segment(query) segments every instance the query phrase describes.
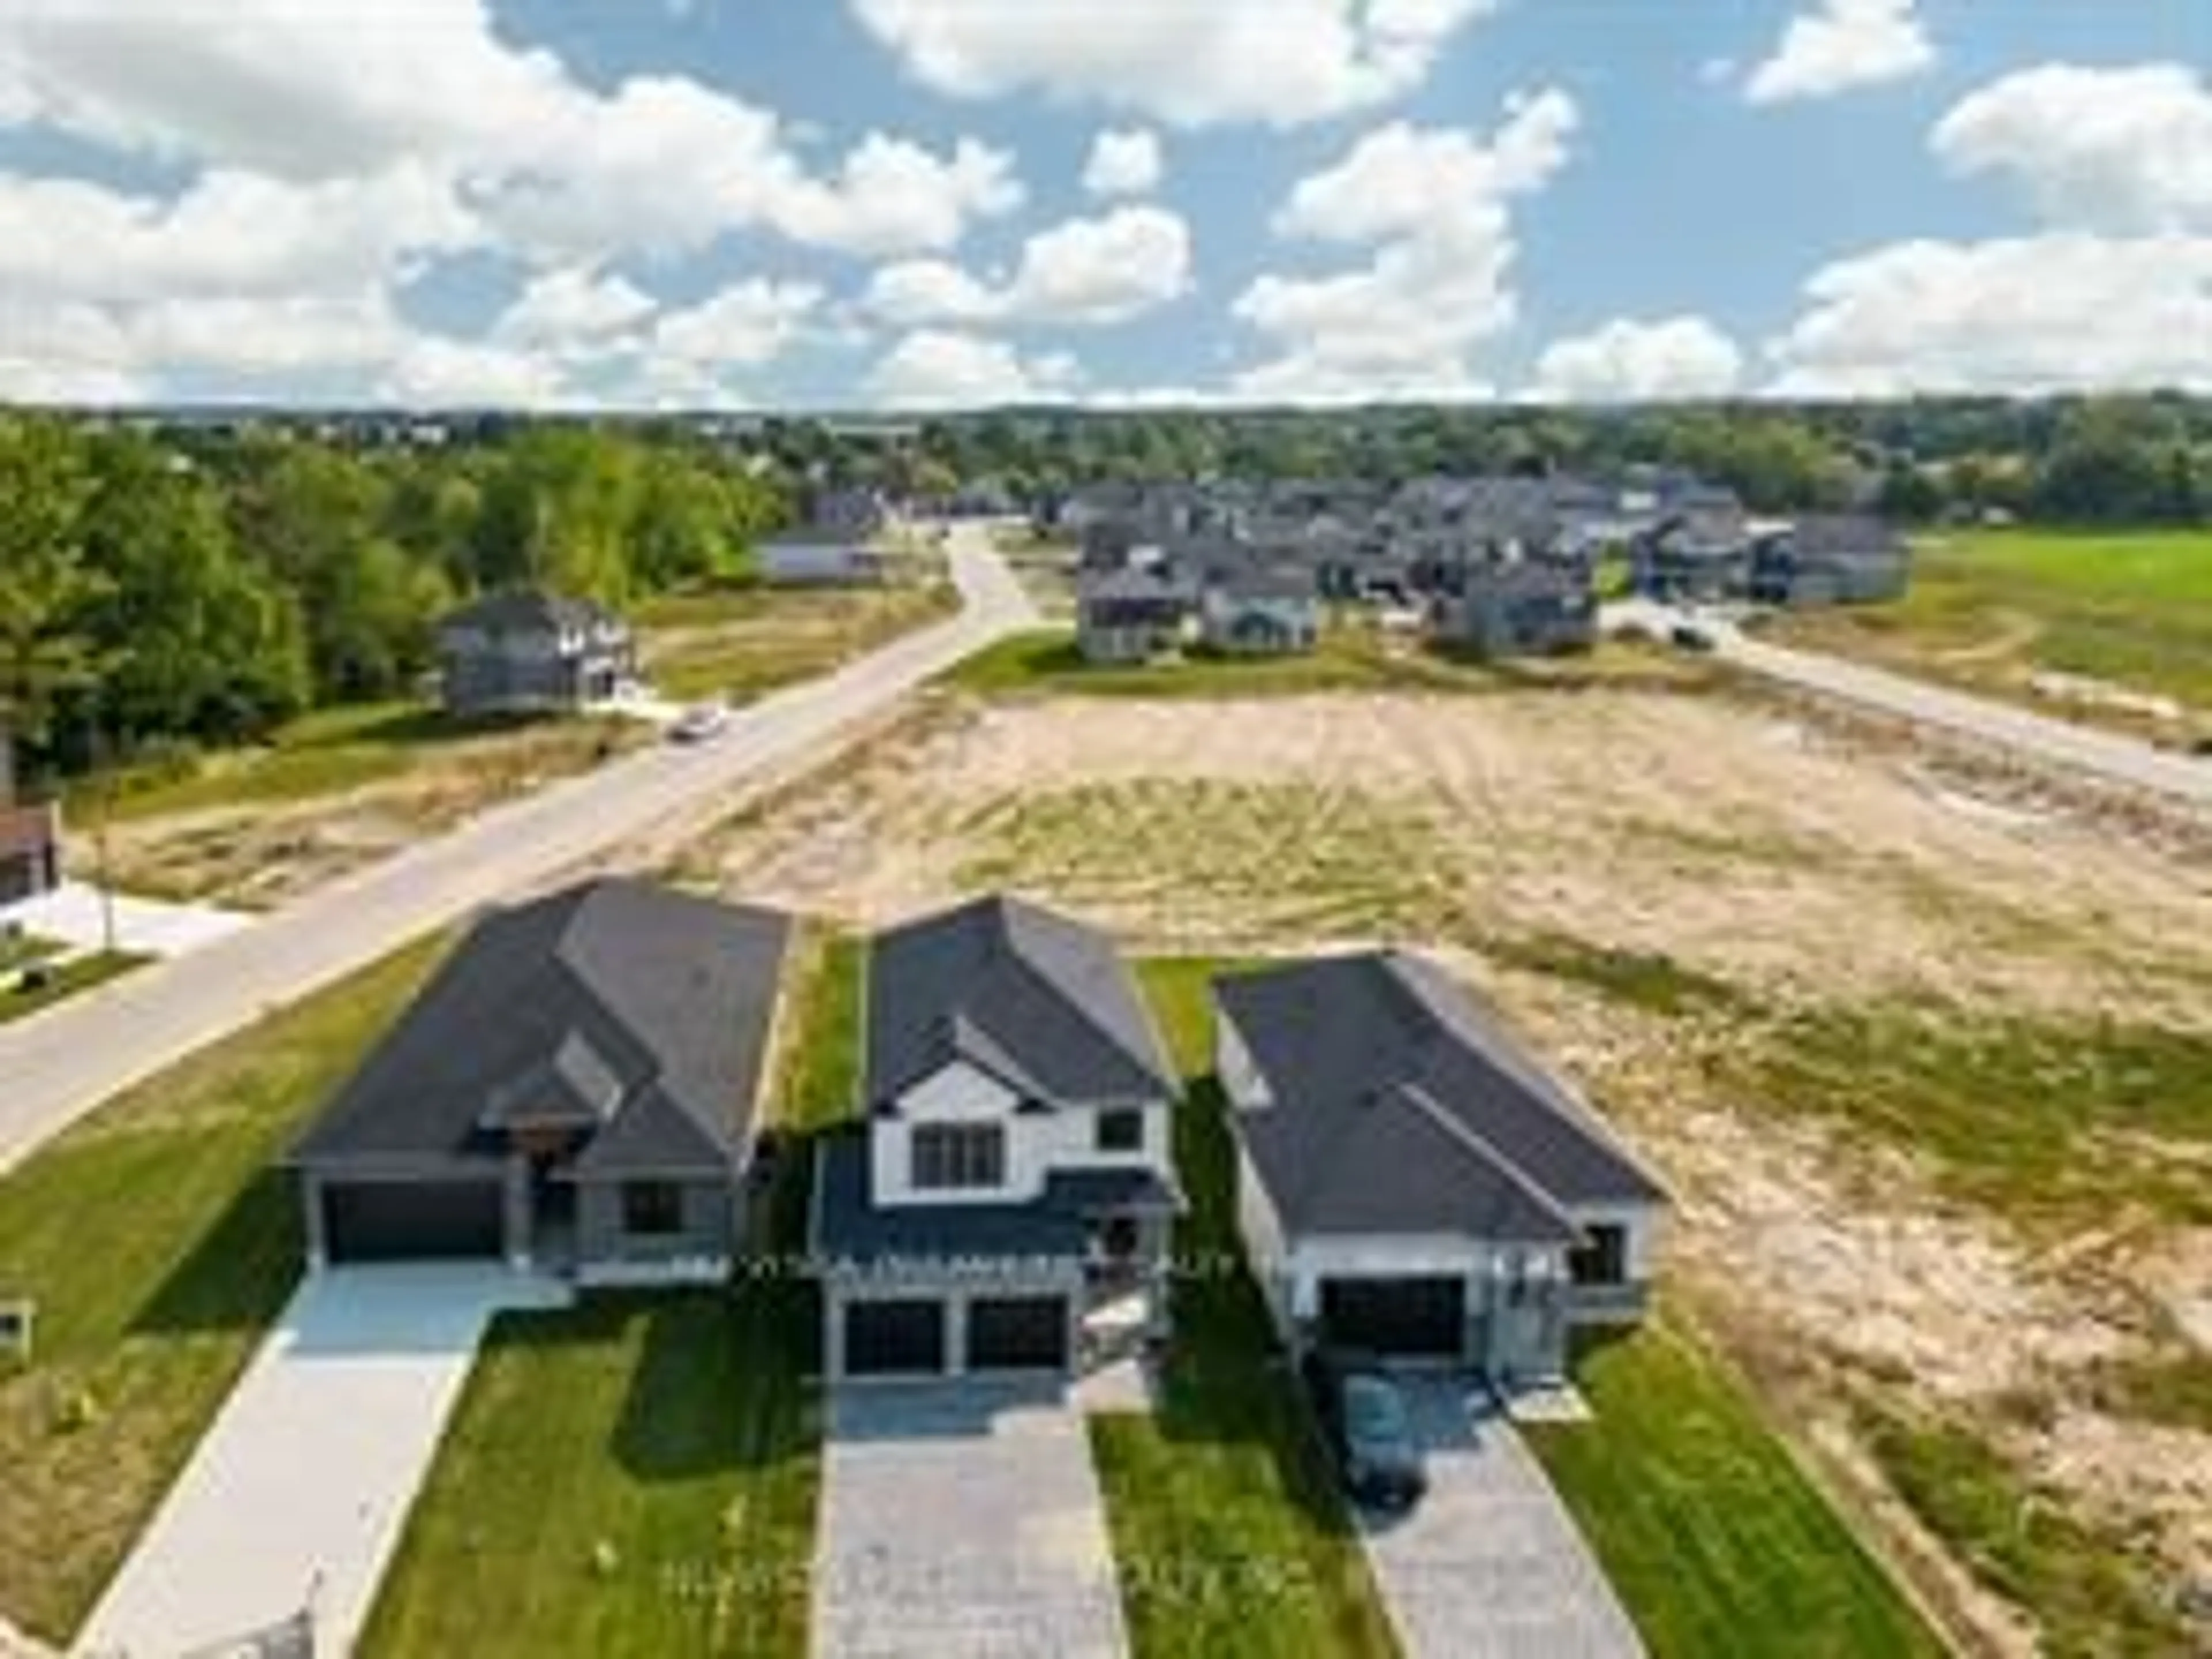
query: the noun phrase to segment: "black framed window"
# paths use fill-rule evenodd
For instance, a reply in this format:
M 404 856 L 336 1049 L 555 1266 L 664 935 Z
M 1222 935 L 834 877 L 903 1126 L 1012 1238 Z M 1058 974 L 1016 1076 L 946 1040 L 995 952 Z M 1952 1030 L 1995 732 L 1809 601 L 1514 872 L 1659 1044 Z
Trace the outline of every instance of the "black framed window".
M 911 1138 L 910 1183 L 917 1190 L 934 1191 L 996 1188 L 1005 1182 L 1005 1131 L 997 1124 L 921 1125 L 913 1130 Z
M 1571 1281 L 1578 1285 L 1618 1285 L 1626 1281 L 1626 1234 L 1625 1227 L 1617 1224 L 1601 1224 L 1585 1227 L 1583 1242 L 1571 1251 L 1569 1260 Z
M 1140 1108 L 1102 1109 L 1096 1116 L 1094 1146 L 1098 1152 L 1126 1152 L 1138 1151 L 1143 1147 L 1145 1129 L 1144 1113 Z
M 623 1188 L 623 1226 L 626 1232 L 637 1236 L 669 1236 L 683 1231 L 683 1209 L 681 1188 L 675 1182 L 662 1181 L 627 1182 Z

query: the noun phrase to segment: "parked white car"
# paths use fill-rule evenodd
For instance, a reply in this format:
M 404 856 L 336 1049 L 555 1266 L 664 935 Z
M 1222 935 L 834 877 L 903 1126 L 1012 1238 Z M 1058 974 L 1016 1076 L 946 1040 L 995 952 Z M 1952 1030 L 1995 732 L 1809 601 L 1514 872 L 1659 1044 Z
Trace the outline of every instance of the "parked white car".
M 726 729 L 730 720 L 730 710 L 725 703 L 716 702 L 697 705 L 687 709 L 670 728 L 669 735 L 672 741 L 682 744 L 696 744 L 711 740 Z

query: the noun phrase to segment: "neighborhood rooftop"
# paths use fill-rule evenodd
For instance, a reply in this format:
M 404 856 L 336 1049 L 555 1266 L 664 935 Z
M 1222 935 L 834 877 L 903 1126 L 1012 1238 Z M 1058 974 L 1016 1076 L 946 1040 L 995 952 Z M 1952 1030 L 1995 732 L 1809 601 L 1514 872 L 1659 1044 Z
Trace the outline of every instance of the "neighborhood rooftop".
M 787 917 L 611 878 L 495 913 L 479 923 L 301 1140 L 295 1154 L 301 1163 L 387 1158 L 411 1168 L 441 1161 L 465 1166 L 504 1157 L 498 1133 L 514 1119 L 585 1124 L 595 1130 L 580 1170 L 659 1169 L 742 1159 L 750 1139 L 755 1098 L 791 926 Z
M 1110 939 L 1090 927 L 1012 896 L 993 896 L 909 923 L 877 937 L 868 963 L 865 1096 L 878 1110 L 906 1088 L 957 1057 L 1002 1082 L 1034 1103 L 1093 1103 L 1174 1093 L 1174 1073 Z
M 1356 1233 L 1425 1228 L 1456 1233 L 1475 1225 L 1532 1242 L 1571 1240 L 1577 1230 L 1564 1211 L 1571 1205 L 1653 1202 L 1662 1194 L 1589 1109 L 1532 1058 L 1492 1013 L 1428 961 L 1405 952 L 1384 951 L 1303 963 L 1218 980 L 1214 994 L 1264 1083 L 1268 1104 L 1240 1115 L 1239 1132 L 1286 1225 L 1308 1233 Z

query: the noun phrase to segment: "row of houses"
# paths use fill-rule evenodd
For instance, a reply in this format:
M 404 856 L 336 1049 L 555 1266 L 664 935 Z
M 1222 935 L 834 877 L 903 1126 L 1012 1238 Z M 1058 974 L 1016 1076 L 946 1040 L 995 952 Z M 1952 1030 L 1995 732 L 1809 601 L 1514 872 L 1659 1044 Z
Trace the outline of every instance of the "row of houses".
M 722 1281 L 757 1241 L 762 1175 L 784 1158 L 807 1158 L 811 1193 L 805 1273 L 820 1290 L 822 1369 L 833 1379 L 1080 1369 L 1134 1347 L 1171 1342 L 1175 1277 L 1174 1224 L 1189 1206 L 1172 1154 L 1182 1085 L 1130 969 L 1110 938 L 1074 919 L 1012 896 L 988 896 L 884 930 L 866 947 L 860 1090 L 848 1125 L 807 1147 L 774 1145 L 766 1130 L 793 926 L 781 914 L 608 878 L 491 915 L 469 935 L 290 1152 L 311 1267 L 399 1258 L 486 1257 L 591 1284 Z M 1635 1321 L 1645 1309 L 1664 1194 L 1595 1115 L 1464 988 L 1421 957 L 1385 950 L 1223 975 L 1212 988 L 1215 1056 L 1237 1147 L 1238 1226 L 1263 1294 L 1285 1342 L 1346 1344 L 1528 1382 L 1558 1376 L 1577 1328 Z
M 1225 653 L 1310 649 L 1325 605 L 1364 605 L 1413 616 L 1437 642 L 1486 655 L 1540 654 L 1587 648 L 1598 630 L 1598 563 L 1607 555 L 1626 556 L 1637 588 L 1653 598 L 1800 605 L 1875 601 L 1901 593 L 1910 571 L 1905 544 L 1887 525 L 1862 515 L 1812 514 L 1779 522 L 1754 520 L 1732 491 L 1674 471 L 1635 468 L 1610 483 L 1580 477 L 1422 477 L 1400 484 L 1271 480 L 1094 485 L 1047 504 L 1042 526 L 1079 544 L 1079 626 L 1085 653 L 1096 661 L 1133 661 L 1198 641 Z

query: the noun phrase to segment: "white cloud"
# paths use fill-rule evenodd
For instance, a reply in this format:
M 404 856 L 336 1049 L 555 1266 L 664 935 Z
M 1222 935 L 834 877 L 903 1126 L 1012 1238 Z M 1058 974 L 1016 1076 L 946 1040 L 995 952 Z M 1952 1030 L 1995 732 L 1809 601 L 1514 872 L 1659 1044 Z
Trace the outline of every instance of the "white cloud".
M 2166 64 L 2111 70 L 2053 64 L 2009 75 L 1966 96 L 1936 126 L 1930 143 L 1939 160 L 1956 174 L 2008 176 L 2047 220 L 2056 224 L 2157 231 L 2212 226 L 2212 82 L 2184 64 Z
M 817 284 L 750 279 L 730 287 L 695 307 L 665 313 L 656 320 L 650 332 L 649 355 L 704 367 L 757 367 L 773 361 L 794 342 L 823 302 L 823 291 Z
M 1743 369 L 1743 354 L 1731 338 L 1707 319 L 1685 315 L 1650 323 L 1619 318 L 1585 335 L 1556 342 L 1543 352 L 1538 363 L 1534 393 L 1540 398 L 1572 402 L 1616 403 L 1712 398 L 1735 391 Z
M 483 0 L 381 0 L 374 6 L 336 7 L 314 0 L 226 0 L 220 5 L 162 0 L 44 0 L 0 13 L 0 121 L 40 120 L 103 144 L 240 173 L 303 181 L 360 178 L 411 164 L 458 190 L 484 221 L 524 247 L 553 260 L 695 251 L 731 230 L 759 228 L 818 246 L 872 257 L 950 248 L 974 220 L 1013 210 L 1022 198 L 1009 155 L 969 140 L 940 154 L 898 137 L 871 133 L 827 173 L 807 166 L 793 132 L 772 113 L 683 76 L 638 76 L 602 91 L 579 81 L 552 52 L 509 45 Z
M 1012 277 L 994 285 L 941 260 L 910 261 L 884 268 L 872 282 L 863 303 L 871 313 L 902 327 L 939 323 L 1011 322 L 1055 325 L 1100 325 L 1126 321 L 1170 303 L 1188 291 L 1191 282 L 1192 241 L 1186 222 L 1171 211 L 1149 205 L 1117 208 L 1097 219 L 1070 221 L 1028 239 Z
M 908 75 L 934 90 L 963 98 L 992 98 L 1024 91 L 1136 111 L 1181 125 L 1252 121 L 1289 125 L 1334 116 L 1398 99 L 1422 84 L 1454 36 L 1496 0 L 1121 0 L 1080 7 L 1024 0 L 850 0 L 861 23 L 899 56 Z
M 1025 359 L 1005 342 L 964 332 L 925 330 L 908 334 L 878 363 L 868 376 L 868 391 L 881 404 L 909 408 L 962 408 L 1019 403 L 1064 397 L 1079 384 L 1082 374 L 1075 360 L 1064 353 Z
M 600 349 L 653 313 L 656 301 L 624 277 L 580 266 L 551 270 L 534 276 L 494 325 L 491 337 L 502 344 L 563 353 Z
M 1806 311 L 1768 349 L 1778 374 L 1771 389 L 1783 395 L 1875 397 L 1950 391 L 2025 394 L 2127 386 L 2212 387 L 2212 237 L 2173 234 L 2128 239 L 2057 233 L 1975 244 L 1916 241 L 1884 248 L 1826 266 L 1808 281 Z
M 1162 148 L 1156 134 L 1146 129 L 1102 131 L 1096 137 L 1081 179 L 1085 191 L 1096 196 L 1141 196 L 1152 192 L 1161 182 L 1164 167 Z
M 416 408 L 545 408 L 560 406 L 570 401 L 562 374 L 540 358 L 494 344 L 422 336 L 410 342 L 378 384 L 379 395 L 388 400 Z
M 476 227 L 438 182 L 416 167 L 404 165 L 383 175 L 302 184 L 231 172 L 210 172 L 174 198 L 127 194 L 90 183 L 0 174 L 0 290 L 94 301 L 137 301 L 198 295 L 270 295 L 346 291 L 413 274 L 431 254 L 461 250 L 479 240 Z
M 1509 275 L 1517 252 L 1510 204 L 1542 189 L 1565 164 L 1579 117 L 1572 99 L 1555 89 L 1510 100 L 1503 125 L 1492 136 L 1392 125 L 1364 137 L 1337 166 L 1300 181 L 1274 222 L 1278 235 L 1376 246 L 1366 266 L 1326 277 L 1263 274 L 1234 302 L 1233 314 L 1266 337 L 1278 356 L 1238 377 L 1239 388 L 1267 398 L 1489 394 L 1468 362 L 1473 349 L 1510 328 L 1518 312 Z
M 1852 89 L 1898 81 L 1924 72 L 1935 64 L 1937 55 L 1913 0 L 1820 0 L 1818 8 L 1792 17 L 1774 54 L 1753 68 L 1744 83 L 1745 96 L 1755 105 L 1831 97 Z

